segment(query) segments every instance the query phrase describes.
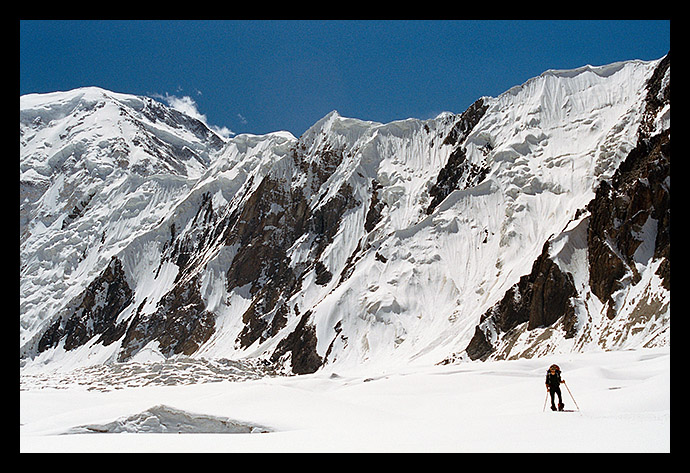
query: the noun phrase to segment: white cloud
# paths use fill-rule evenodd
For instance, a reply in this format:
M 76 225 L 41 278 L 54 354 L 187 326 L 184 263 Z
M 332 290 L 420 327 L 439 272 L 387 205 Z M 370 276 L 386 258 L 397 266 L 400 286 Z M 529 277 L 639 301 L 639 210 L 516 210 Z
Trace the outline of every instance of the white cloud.
M 178 97 L 167 93 L 164 95 L 156 95 L 155 97 L 163 100 L 172 108 L 202 122 L 210 129 L 224 139 L 227 139 L 236 134 L 233 131 L 226 127 L 220 127 L 209 124 L 206 115 L 201 113 L 198 109 L 197 103 L 190 96 L 184 96 Z M 198 90 L 198 95 L 202 95 L 201 94 Z
M 178 97 L 166 94 L 162 98 L 167 102 L 169 106 L 191 117 L 199 120 L 206 124 L 207 122 L 207 117 L 199 112 L 195 101 L 191 97 L 187 96 Z
M 226 140 L 235 135 L 236 133 L 224 126 L 223 127 L 219 127 L 211 125 L 210 128 L 215 133 L 225 140 Z

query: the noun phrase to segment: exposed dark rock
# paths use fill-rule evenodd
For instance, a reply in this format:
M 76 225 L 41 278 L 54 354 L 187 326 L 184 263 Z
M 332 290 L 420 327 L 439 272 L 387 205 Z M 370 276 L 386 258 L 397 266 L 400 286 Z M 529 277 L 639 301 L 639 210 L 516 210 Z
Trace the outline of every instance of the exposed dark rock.
M 290 280 L 289 276 L 283 274 L 287 269 L 287 260 L 285 252 L 305 230 L 309 216 L 308 205 L 300 189 L 292 190 L 287 182 L 266 177 L 247 201 L 226 235 L 225 245 L 239 245 L 239 250 L 227 272 L 228 288 L 241 287 L 251 283 L 251 294 L 258 292 L 263 285 L 261 281 L 281 274 L 283 280 Z
M 325 203 L 313 211 L 308 223 L 307 229 L 316 236 L 314 250 L 314 254 L 320 256 L 325 248 L 331 243 L 340 227 L 340 223 L 344 214 L 348 211 L 360 205 L 354 196 L 353 189 L 348 183 L 344 183 L 336 194 Z
M 382 187 L 376 180 L 372 180 L 372 195 L 369 208 L 365 220 L 364 228 L 367 232 L 371 232 L 380 221 L 382 217 L 381 213 L 385 204 L 378 199 L 378 190 Z
M 488 108 L 488 105 L 484 104 L 484 100 L 481 98 L 476 101 L 464 112 L 461 115 L 443 142 L 444 145 L 452 145 L 461 144 L 474 127 L 481 119 Z
M 86 289 L 68 308 L 43 334 L 39 339 L 37 347 L 39 352 L 58 345 L 61 339 L 65 339 L 65 350 L 71 350 L 86 343 L 95 336 L 101 335 L 100 339 L 106 346 L 121 337 L 126 326 L 117 324 L 117 315 L 130 303 L 133 293 L 127 282 L 119 259 L 113 257 L 109 265 Z
M 358 261 L 363 257 L 364 251 L 362 247 L 362 239 L 358 243 L 356 248 L 348 258 L 340 274 L 340 278 L 338 282 L 338 285 L 342 284 L 345 281 L 351 276 L 354 271 L 357 260 Z
M 212 335 L 215 329 L 215 315 L 207 311 L 199 290 L 199 281 L 195 278 L 183 283 L 178 284 L 159 301 L 157 311 L 152 314 L 142 315 L 138 311 L 129 326 L 122 343 L 122 349 L 118 357 L 119 361 L 125 361 L 135 354 L 149 342 L 155 340 L 159 342 L 158 348 L 164 356 L 171 356 L 175 354 L 191 355 Z
M 465 351 L 471 360 L 483 359 L 490 355 L 494 349 L 487 337 L 485 332 L 478 324 L 475 328 L 475 332 Z M 447 364 L 450 360 L 446 363 L 444 359 L 443 364 Z
M 298 281 L 285 252 L 305 230 L 309 216 L 308 205 L 300 190 L 291 190 L 289 184 L 275 179 L 265 178 L 254 193 L 249 198 L 228 236 L 227 244 L 239 244 L 240 248 L 227 272 L 228 291 L 248 284 L 254 300 L 243 315 L 244 327 L 237 340 L 241 347 L 247 347 L 259 339 L 264 340 L 271 334 L 282 328 L 285 322 L 286 309 L 275 310 L 280 301 L 286 300 L 298 287 Z
M 548 242 L 535 264 L 531 273 L 536 276 L 533 281 L 529 316 L 528 330 L 543 327 L 551 326 L 562 317 L 572 326 L 575 316 L 571 298 L 577 294 L 571 274 L 562 272 L 557 264 L 548 256 Z M 566 337 L 574 335 L 566 333 Z
M 63 220 L 62 225 L 63 230 L 69 226 L 73 222 L 79 218 L 83 214 L 91 200 L 95 194 L 89 194 L 82 200 L 76 205 L 73 208 L 66 218 Z
M 316 155 L 312 163 L 307 163 L 298 145 L 293 152 L 293 159 L 298 167 L 308 174 L 304 188 L 293 188 L 290 182 L 268 177 L 263 180 L 247 201 L 232 227 L 226 233 L 226 245 L 239 244 L 239 249 L 227 273 L 227 290 L 248 285 L 253 301 L 243 315 L 244 328 L 236 340 L 240 347 L 247 347 L 258 340 L 262 342 L 274 335 L 286 325 L 290 312 L 287 302 L 293 294 L 301 288 L 301 276 L 311 269 L 315 271 L 317 284 L 326 285 L 334 276 L 320 261 L 321 254 L 332 242 L 338 230 L 343 215 L 349 210 L 362 204 L 355 199 L 352 187 L 346 183 L 330 198 L 311 209 L 305 197 L 321 186 L 343 159 L 341 152 L 328 146 Z M 287 251 L 305 233 L 309 238 L 310 243 L 309 262 L 295 267 L 290 266 Z
M 258 339 L 261 343 L 274 335 L 285 326 L 289 312 L 285 297 L 286 293 L 292 293 L 291 284 L 296 283 L 291 271 L 284 271 L 281 276 L 292 278 L 289 282 L 278 280 L 271 284 L 264 285 L 254 297 L 249 307 L 242 315 L 242 320 L 245 325 L 237 339 L 237 343 L 242 347 L 248 347 Z
M 650 218 L 657 222 L 653 258 L 665 258 L 665 264 L 660 268 L 664 286 L 670 290 L 670 191 L 668 183 L 670 176 L 670 129 L 648 140 L 641 139 L 616 172 L 611 182 L 602 182 L 588 208 L 591 214 L 588 236 L 590 274 L 590 285 L 594 294 L 602 301 L 609 304 L 608 315 L 610 319 L 616 315 L 611 295 L 623 287 L 625 276 L 629 274 L 635 284 L 640 278 L 635 263 L 636 253 L 643 241 L 643 228 Z
M 670 79 L 664 83 L 664 79 L 670 66 L 670 50 L 667 55 L 662 59 L 649 80 L 646 85 L 647 90 L 645 112 L 640 127 L 640 134 L 644 137 L 648 137 L 652 135 L 654 130 L 654 119 L 663 106 L 670 103 Z
M 639 282 L 640 278 L 636 264 L 636 258 L 662 259 L 657 272 L 665 288 L 670 291 L 670 129 L 653 136 L 654 121 L 662 107 L 670 101 L 670 81 L 663 81 L 670 63 L 670 53 L 661 62 L 648 82 L 645 113 L 638 134 L 638 143 L 621 164 L 610 181 L 602 181 L 587 209 L 590 213 L 587 238 L 589 266 L 589 282 L 592 293 L 608 305 L 607 316 L 614 319 L 617 310 L 611 296 L 626 284 Z M 484 314 L 466 351 L 470 359 L 486 359 L 494 350 L 489 332 L 496 337 L 506 334 L 522 323 L 528 322 L 527 329 L 551 326 L 561 318 L 566 337 L 574 337 L 576 319 L 571 301 L 577 294 L 570 274 L 564 274 L 548 256 L 548 241 L 541 255 L 535 262 L 530 275 L 523 276 L 517 284 L 508 290 L 502 300 Z M 639 254 L 638 250 L 644 239 L 652 236 L 654 240 L 653 254 Z M 656 235 L 649 235 L 651 227 Z
M 494 350 L 481 326 L 487 319 L 496 330 L 504 334 L 521 324 L 527 323 L 527 330 L 551 326 L 561 319 L 566 328 L 566 337 L 572 337 L 576 319 L 571 298 L 577 295 L 572 276 L 568 273 L 564 273 L 549 256 L 549 242 L 544 245 L 541 255 L 535 261 L 529 274 L 521 277 L 519 282 L 508 290 L 502 299 L 482 316 L 480 325 L 476 327 L 475 333 L 466 350 L 469 357 L 474 360 L 486 357 Z
M 332 278 L 332 274 L 321 261 L 317 261 L 315 267 L 315 271 L 316 275 L 315 282 L 318 285 L 324 286 L 328 284 Z
M 648 221 L 656 221 L 656 232 L 653 259 L 664 258 L 658 271 L 665 289 L 670 289 L 670 129 L 652 137 L 655 118 L 664 105 L 670 103 L 670 80 L 663 82 L 670 64 L 670 51 L 656 69 L 647 84 L 646 106 L 639 132 L 638 143 L 621 164 L 610 182 L 602 182 L 597 190 L 595 199 L 587 206 L 592 215 L 588 237 L 590 273 L 590 283 L 593 293 L 602 301 L 608 304 L 608 318 L 615 317 L 615 307 L 610 296 L 622 287 L 624 278 L 629 274 L 634 284 L 640 278 L 635 263 L 636 252 L 643 241 L 643 228 Z
M 275 363 L 279 361 L 282 357 L 290 352 L 291 358 L 292 372 L 296 374 L 306 374 L 313 373 L 321 367 L 323 361 L 316 351 L 317 338 L 314 326 L 308 323 L 311 313 L 308 310 L 301 318 L 294 331 L 280 342 L 277 348 L 271 357 L 271 361 Z
M 488 171 L 488 167 L 467 161 L 463 145 L 465 139 L 483 116 L 488 108 L 480 98 L 462 114 L 443 142 L 444 145 L 451 145 L 455 146 L 448 159 L 447 163 L 440 171 L 436 182 L 429 191 L 432 199 L 426 211 L 429 215 L 453 190 L 471 187 L 483 181 Z
M 342 321 L 338 321 L 334 327 L 335 335 L 333 339 L 329 345 L 324 356 L 324 360 L 328 360 L 334 345 L 338 337 L 346 347 L 347 345 L 348 337 L 341 334 L 342 332 Z

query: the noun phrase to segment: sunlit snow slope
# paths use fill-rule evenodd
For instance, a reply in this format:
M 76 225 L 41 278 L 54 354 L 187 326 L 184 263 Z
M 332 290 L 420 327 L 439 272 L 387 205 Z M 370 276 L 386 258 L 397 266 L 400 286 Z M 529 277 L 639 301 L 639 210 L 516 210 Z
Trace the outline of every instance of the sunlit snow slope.
M 635 61 L 545 73 L 494 98 L 482 97 L 462 115 L 445 113 L 426 121 L 411 119 L 382 124 L 328 114 L 298 139 L 285 132 L 237 136 L 224 143 L 202 124 L 149 99 L 90 89 L 20 98 L 20 351 L 24 364 L 49 363 L 87 364 L 182 355 L 211 358 L 261 357 L 296 373 L 311 372 L 324 365 L 435 363 L 473 357 L 531 356 L 550 352 L 667 344 L 670 321 L 670 291 L 657 270 L 667 259 L 654 249 L 661 220 L 656 216 L 631 229 L 642 243 L 620 286 L 607 299 L 590 290 L 588 257 L 590 205 L 602 181 L 609 182 L 639 141 L 666 134 L 670 160 L 670 98 L 650 106 L 649 80 L 659 75 L 655 98 L 670 88 L 670 56 L 664 61 Z M 490 312 L 532 268 L 547 244 L 548 257 L 576 287 L 566 299 L 574 314 L 563 329 L 565 317 L 547 325 L 519 322 L 507 336 Z M 631 327 L 632 313 L 640 325 L 653 324 L 653 330 Z M 639 301 L 652 308 L 641 318 Z M 665 179 L 661 189 L 670 192 L 670 179 Z

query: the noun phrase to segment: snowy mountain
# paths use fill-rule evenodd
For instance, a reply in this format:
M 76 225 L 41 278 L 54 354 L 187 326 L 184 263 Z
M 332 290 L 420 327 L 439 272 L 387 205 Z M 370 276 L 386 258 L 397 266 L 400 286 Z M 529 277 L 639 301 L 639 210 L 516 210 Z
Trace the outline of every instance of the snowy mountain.
M 468 359 L 520 358 L 552 353 L 669 345 L 670 322 L 670 55 L 655 61 L 631 61 L 564 71 L 550 70 L 496 97 L 481 97 L 462 114 L 444 113 L 431 120 L 411 119 L 382 124 L 327 114 L 298 139 L 286 132 L 236 136 L 225 142 L 200 122 L 150 99 L 92 88 L 20 97 L 20 358 L 23 366 L 54 365 L 84 366 L 117 361 L 141 361 L 179 356 L 210 359 L 260 359 L 292 373 L 310 373 L 324 366 L 436 364 Z

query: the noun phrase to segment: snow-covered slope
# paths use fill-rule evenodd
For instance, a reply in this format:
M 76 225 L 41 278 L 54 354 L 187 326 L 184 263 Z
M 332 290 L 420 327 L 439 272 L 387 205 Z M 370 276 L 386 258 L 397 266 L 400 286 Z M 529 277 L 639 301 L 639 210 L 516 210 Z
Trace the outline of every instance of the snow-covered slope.
M 140 235 L 155 231 L 161 221 L 189 192 L 211 161 L 211 157 L 223 147 L 223 142 L 198 121 L 147 98 L 114 93 L 96 88 L 84 88 L 71 91 L 40 95 L 34 94 L 20 97 L 20 346 L 40 330 L 45 323 L 102 272 L 110 260 Z
M 636 115 L 637 135 L 624 146 L 620 146 L 625 118 L 592 151 L 597 158 L 590 171 L 579 173 L 574 166 L 572 178 L 589 182 L 597 187 L 595 197 L 583 191 L 583 196 L 590 200 L 548 238 L 532 268 L 500 301 L 485 313 L 468 350 L 471 358 L 535 356 L 557 351 L 667 346 L 670 341 L 670 56 L 659 63 L 646 85 L 642 116 Z
M 262 136 L 239 135 L 224 143 L 202 124 L 147 99 L 91 89 L 21 98 L 20 108 L 21 314 L 20 352 L 25 366 L 47 363 L 77 365 L 186 355 L 199 358 L 262 358 L 300 374 L 322 367 L 434 363 L 477 356 L 508 356 L 631 346 L 650 342 L 633 326 L 653 319 L 655 344 L 666 345 L 670 316 L 670 290 L 660 282 L 658 267 L 671 262 L 652 242 L 666 225 L 658 213 L 631 229 L 640 241 L 622 267 L 635 269 L 611 295 L 590 290 L 589 221 L 596 211 L 588 208 L 602 182 L 617 182 L 614 175 L 641 138 L 667 135 L 670 160 L 670 91 L 670 56 L 664 61 L 632 61 L 566 71 L 549 71 L 494 98 L 482 97 L 462 115 L 444 113 L 431 120 L 411 119 L 382 124 L 328 114 L 298 139 L 283 131 Z M 568 316 L 535 324 L 517 320 L 509 337 L 489 314 L 540 258 L 553 261 L 577 288 L 564 299 L 574 310 L 577 323 L 564 323 Z M 660 74 L 651 107 L 648 81 Z M 661 179 L 661 191 L 670 192 L 670 178 Z M 650 308 L 639 318 L 641 298 Z

